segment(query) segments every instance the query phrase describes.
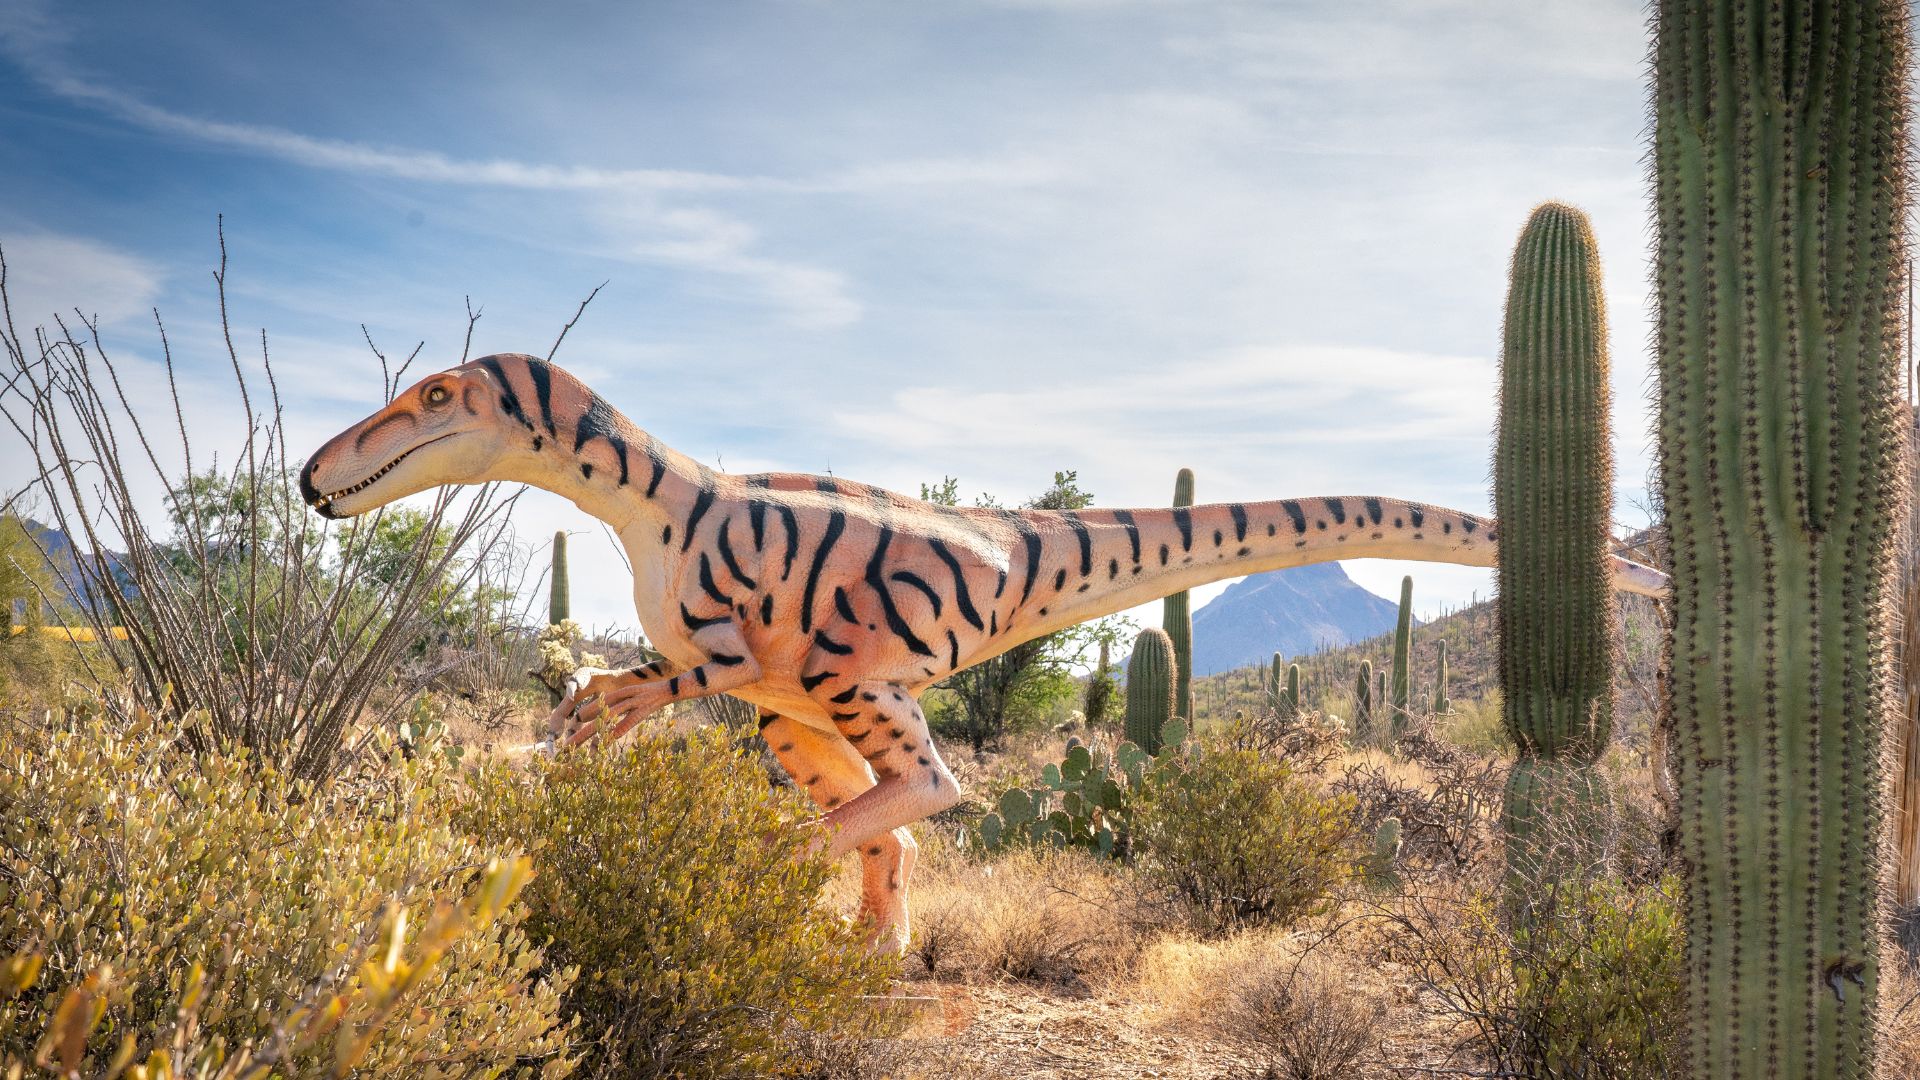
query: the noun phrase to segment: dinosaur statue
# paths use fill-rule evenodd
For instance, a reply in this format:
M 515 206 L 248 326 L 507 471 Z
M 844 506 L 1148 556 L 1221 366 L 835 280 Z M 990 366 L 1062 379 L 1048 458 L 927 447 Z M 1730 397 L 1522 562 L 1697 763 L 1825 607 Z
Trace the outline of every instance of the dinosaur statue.
M 907 940 L 906 890 L 917 848 L 905 825 L 955 804 L 962 794 L 932 741 L 918 699 L 935 682 L 1035 637 L 1217 579 L 1328 560 L 1375 557 L 1491 566 L 1495 556 L 1495 523 L 1464 513 L 1379 497 L 1316 498 L 1134 510 L 1028 511 L 942 507 L 842 479 L 783 473 L 732 476 L 710 469 L 643 432 L 567 371 L 531 356 L 500 353 L 430 376 L 319 448 L 301 472 L 305 501 L 329 519 L 357 515 L 434 486 L 502 480 L 528 483 L 565 496 L 616 531 L 633 567 L 635 608 L 648 640 L 665 658 L 629 671 L 582 671 L 549 721 L 555 740 L 581 743 L 612 717 L 611 738 L 671 702 L 728 692 L 761 708 L 761 732 L 780 762 L 825 812 L 823 842 L 833 857 L 858 849 L 863 862 L 862 915 L 872 922 L 877 947 L 903 949 Z M 1618 587 L 1650 595 L 1664 591 L 1664 574 L 1616 557 Z M 598 702 L 595 718 L 580 717 L 576 707 Z

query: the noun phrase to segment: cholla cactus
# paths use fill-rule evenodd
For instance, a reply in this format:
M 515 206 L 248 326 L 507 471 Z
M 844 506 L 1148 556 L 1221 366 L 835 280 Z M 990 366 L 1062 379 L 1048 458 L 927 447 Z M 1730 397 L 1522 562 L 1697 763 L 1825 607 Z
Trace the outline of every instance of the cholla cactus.
M 576 621 L 568 619 L 544 628 L 537 639 L 537 652 L 541 666 L 530 674 L 555 695 L 563 694 L 567 680 L 580 668 L 601 668 L 606 666 L 606 659 L 598 654 L 583 652 L 576 657 L 573 647 L 583 638 L 583 630 Z

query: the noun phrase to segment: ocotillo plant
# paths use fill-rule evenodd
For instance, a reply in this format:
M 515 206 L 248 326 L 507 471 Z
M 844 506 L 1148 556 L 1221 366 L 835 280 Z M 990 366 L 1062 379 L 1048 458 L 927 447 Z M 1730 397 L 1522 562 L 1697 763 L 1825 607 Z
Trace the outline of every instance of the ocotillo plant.
M 1128 662 L 1124 727 L 1126 738 L 1151 754 L 1160 752 L 1165 724 L 1175 714 L 1174 691 L 1176 672 L 1172 644 L 1165 631 L 1147 627 L 1136 637 L 1132 654 Z
M 1391 736 L 1395 743 L 1404 732 L 1410 715 L 1411 701 L 1412 607 L 1413 582 L 1410 576 L 1404 576 L 1402 585 L 1394 641 L 1390 725 Z
M 558 625 L 570 618 L 570 592 L 567 555 L 567 534 L 563 531 L 557 531 L 554 535 L 551 562 L 549 608 L 549 625 Z
M 1191 647 L 1192 627 L 1188 591 L 1168 595 L 1163 602 L 1163 627 L 1172 643 L 1176 682 L 1175 691 L 1175 714 L 1192 722 L 1194 716 L 1191 677 Z M 1177 474 L 1172 506 L 1177 509 L 1193 506 L 1195 492 L 1194 475 L 1190 469 L 1182 468 Z
M 1435 690 L 1432 707 L 1433 713 L 1443 715 L 1451 712 L 1451 703 L 1448 693 L 1448 681 L 1449 677 L 1447 647 L 1446 642 L 1442 640 L 1436 643 L 1437 658 Z
M 1825 4 L 1752 0 L 1663 0 L 1656 6 L 1654 164 L 1657 240 L 1659 473 L 1671 544 L 1672 602 L 1668 695 L 1675 728 L 1680 848 L 1687 865 L 1689 1057 L 1693 1077 L 1867 1078 L 1875 1073 L 1882 725 L 1890 687 L 1890 571 L 1899 494 L 1900 298 L 1909 207 L 1906 75 L 1910 56 L 1907 4 L 1886 0 Z M 1503 518 L 1501 545 L 1516 535 Z
M 1580 828 L 1542 829 L 1549 816 L 1586 813 L 1604 804 L 1597 774 L 1591 768 L 1611 737 L 1614 606 L 1608 567 L 1612 476 L 1608 420 L 1608 352 L 1598 250 L 1585 214 L 1571 207 L 1549 202 L 1535 208 L 1518 241 L 1511 266 L 1501 362 L 1493 499 L 1500 528 L 1497 641 L 1504 724 L 1520 753 L 1509 775 L 1504 815 L 1509 868 L 1521 883 L 1541 874 L 1542 845 L 1592 834 Z M 1580 853 L 1564 849 L 1553 854 L 1577 858 Z

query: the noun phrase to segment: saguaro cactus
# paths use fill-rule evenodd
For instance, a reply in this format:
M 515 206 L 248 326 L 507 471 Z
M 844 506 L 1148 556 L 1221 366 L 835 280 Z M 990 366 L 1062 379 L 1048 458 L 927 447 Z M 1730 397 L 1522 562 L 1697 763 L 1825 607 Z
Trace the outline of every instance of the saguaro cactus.
M 1192 626 L 1188 592 L 1183 591 L 1165 597 L 1163 603 L 1163 627 L 1172 644 L 1176 674 L 1175 699 L 1175 714 L 1187 719 L 1190 725 L 1194 721 L 1191 676 L 1191 648 Z M 1177 474 L 1172 506 L 1177 509 L 1192 506 L 1194 502 L 1194 473 L 1183 467 Z
M 1694 1077 L 1870 1077 L 1875 1070 L 1882 726 L 1890 689 L 1890 571 L 1899 495 L 1900 303 L 1908 196 L 1905 79 L 1910 55 L 1906 4 L 1883 0 L 1815 4 L 1800 0 L 1661 0 L 1656 9 L 1654 162 L 1656 183 L 1660 482 L 1670 530 L 1673 591 L 1668 693 L 1675 731 L 1680 845 L 1687 870 L 1689 1057 Z M 1517 533 L 1502 519 L 1502 547 Z
M 1362 659 L 1356 679 L 1355 732 L 1363 735 L 1369 732 L 1373 715 L 1373 696 L 1374 678 L 1371 660 Z
M 1175 713 L 1174 700 L 1176 673 L 1172 644 L 1167 633 L 1160 629 L 1146 628 L 1137 636 L 1128 663 L 1124 728 L 1126 738 L 1151 754 L 1159 753 L 1166 723 Z
M 1448 693 L 1448 683 L 1449 675 L 1447 646 L 1445 640 L 1436 642 L 1437 659 L 1435 688 L 1432 709 L 1435 714 L 1445 714 L 1451 712 L 1451 703 Z
M 1410 715 L 1411 701 L 1412 604 L 1413 582 L 1411 576 L 1404 576 L 1402 586 L 1394 642 L 1391 703 L 1391 731 L 1395 742 L 1403 734 Z
M 549 625 L 557 625 L 570 618 L 570 592 L 567 555 L 567 534 L 563 531 L 556 531 L 553 541 L 550 580 L 549 613 Z
M 1503 342 L 1499 423 L 1494 464 L 1494 502 L 1501 533 L 1498 570 L 1498 655 L 1504 723 L 1520 752 L 1509 777 L 1504 816 L 1509 867 L 1522 879 L 1534 878 L 1549 845 L 1562 848 L 1588 832 L 1577 827 L 1554 830 L 1549 841 L 1539 831 L 1549 816 L 1584 813 L 1603 792 L 1592 768 L 1611 735 L 1614 607 L 1608 563 L 1612 476 L 1608 428 L 1608 357 L 1599 258 L 1586 215 L 1568 206 L 1549 202 L 1534 210 L 1518 242 L 1512 263 Z

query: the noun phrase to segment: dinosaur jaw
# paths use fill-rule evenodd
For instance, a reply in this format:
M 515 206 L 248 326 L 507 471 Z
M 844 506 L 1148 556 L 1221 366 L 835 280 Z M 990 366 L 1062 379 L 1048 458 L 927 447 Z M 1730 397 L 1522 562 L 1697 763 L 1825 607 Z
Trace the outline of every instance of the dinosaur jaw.
M 433 467 L 444 464 L 452 448 L 447 443 L 469 432 L 453 431 L 431 438 L 406 449 L 359 479 L 331 491 L 323 491 L 315 481 L 315 465 L 322 459 L 318 454 L 302 469 L 299 482 L 302 497 L 310 507 L 327 519 L 338 519 L 363 514 L 402 497 L 443 484 L 460 481 L 442 474 L 447 470 Z M 415 457 L 430 447 L 438 448 L 425 455 Z

